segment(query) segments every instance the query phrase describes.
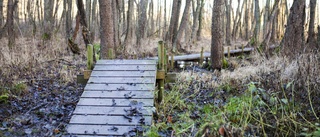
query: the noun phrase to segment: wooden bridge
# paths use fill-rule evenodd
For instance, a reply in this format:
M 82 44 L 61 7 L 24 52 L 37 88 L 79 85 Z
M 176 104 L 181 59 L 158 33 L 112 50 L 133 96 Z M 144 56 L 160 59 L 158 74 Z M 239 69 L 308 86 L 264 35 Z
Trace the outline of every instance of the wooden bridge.
M 155 60 L 99 60 L 96 64 L 92 72 L 87 84 L 74 112 L 67 129 L 68 134 L 72 136 L 127 136 L 125 135 L 133 136 L 143 131 L 144 126 L 151 125 L 152 121 L 154 98 L 154 94 L 156 78 L 156 73 L 157 69 Z
M 148 60 L 99 60 L 91 72 L 93 59 L 89 59 L 87 65 L 89 71 L 85 71 L 84 79 L 88 79 L 88 80 L 83 93 L 74 111 L 71 119 L 67 128 L 68 135 L 73 136 L 134 136 L 146 130 L 145 128 L 152 124 L 152 115 L 155 110 L 154 105 L 154 93 L 157 80 L 158 86 L 158 101 L 162 99 L 162 93 L 164 88 L 164 82 L 167 72 L 167 66 L 173 67 L 173 61 L 189 61 L 200 60 L 210 57 L 210 53 L 205 53 L 197 54 L 169 57 L 166 53 L 163 43 L 159 43 L 158 53 L 159 57 L 151 58 Z M 253 48 L 243 48 L 240 50 L 229 50 L 223 54 L 229 55 L 253 51 Z M 88 56 L 93 53 L 92 46 L 87 46 L 92 49 L 88 51 Z

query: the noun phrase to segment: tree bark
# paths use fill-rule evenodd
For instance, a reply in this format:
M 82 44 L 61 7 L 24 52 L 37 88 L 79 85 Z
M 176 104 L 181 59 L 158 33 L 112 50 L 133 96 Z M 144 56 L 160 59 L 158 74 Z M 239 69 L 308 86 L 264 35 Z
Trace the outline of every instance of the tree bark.
M 169 29 L 166 36 L 166 41 L 170 43 L 173 43 L 177 33 L 179 19 L 181 3 L 181 0 L 175 0 L 173 1 L 171 17 L 170 22 Z
M 267 34 L 267 30 L 268 28 L 267 23 L 269 19 L 268 20 L 270 13 L 270 2 L 272 1 L 268 0 L 267 0 L 265 8 L 264 16 L 263 25 L 263 36 L 264 38 Z
M 212 69 L 216 69 L 221 70 L 222 66 L 223 52 L 223 35 L 224 31 L 222 29 L 223 11 L 224 13 L 224 0 L 215 0 L 214 3 L 214 5 L 212 13 L 212 24 L 211 37 L 212 35 L 211 44 L 211 59 Z
M 198 17 L 199 22 L 197 34 L 197 40 L 200 41 L 201 40 L 201 36 L 203 25 L 202 27 L 203 16 L 203 12 L 204 4 L 205 4 L 204 0 L 201 0 L 201 5 L 200 9 L 199 18 Z
M 197 2 L 195 5 L 195 2 L 193 2 L 193 6 L 194 8 L 196 4 L 197 5 L 195 10 L 193 10 L 193 23 L 191 32 L 191 36 L 190 41 L 193 43 L 196 36 L 196 30 L 199 26 L 197 25 L 199 25 L 198 21 L 200 20 L 198 19 L 200 14 L 200 10 L 201 4 L 200 0 L 196 0 Z
M 258 45 L 259 41 L 260 27 L 260 13 L 259 0 L 255 0 L 255 9 L 254 16 L 256 21 L 254 33 L 254 44 L 255 46 Z
M 314 32 L 315 26 L 315 12 L 317 1 L 318 0 L 310 0 L 310 20 L 308 32 L 308 36 L 307 43 L 313 43 L 311 42 L 315 43 L 316 39 L 315 38 L 315 30 Z
M 134 7 L 133 2 L 134 2 L 133 0 L 129 0 L 128 3 L 127 18 L 127 25 L 126 30 L 127 30 L 126 32 L 125 43 L 124 45 L 132 44 L 132 42 L 131 42 L 133 38 L 133 19 Z M 125 45 L 123 49 L 124 51 L 125 49 Z
M 3 0 L 0 0 L 0 27 L 2 27 L 3 23 Z
M 44 31 L 42 32 L 44 32 L 43 36 L 44 40 L 48 40 L 51 39 L 52 32 L 54 24 L 53 13 L 54 1 L 52 0 L 44 0 L 44 9 L 43 13 L 44 17 L 44 29 L 43 27 Z
M 71 14 L 72 4 L 72 0 L 64 0 L 64 5 L 65 5 L 64 7 L 66 12 L 65 17 L 65 25 L 66 31 L 65 29 L 66 33 L 66 39 L 68 40 L 71 36 L 72 27 Z
M 177 33 L 177 35 L 175 39 L 173 44 L 173 48 L 174 50 L 178 50 L 178 52 L 181 52 L 182 48 L 180 43 L 182 36 L 183 31 L 187 28 L 186 27 L 189 17 L 189 13 L 191 4 L 191 0 L 186 0 L 186 3 L 182 18 L 182 20 L 180 24 L 179 29 Z
M 137 44 L 140 49 L 141 39 L 144 38 L 145 38 L 145 34 L 147 23 L 147 10 L 148 0 L 141 0 L 140 3 L 139 17 L 138 20 L 138 28 L 136 34 L 137 32 Z
M 228 0 L 225 0 L 226 12 L 226 43 L 227 45 L 231 45 L 231 3 L 232 1 L 230 0 L 228 3 Z
M 110 0 L 99 0 L 100 18 L 100 25 L 101 29 L 100 34 L 100 50 L 101 58 L 104 59 L 112 59 L 115 57 L 114 52 L 115 54 L 114 45 L 114 28 L 113 30 L 114 25 L 112 19 L 113 21 L 112 8 L 112 1 Z
M 284 54 L 290 57 L 293 57 L 297 55 L 297 53 L 303 52 L 304 40 L 304 29 L 305 15 L 305 11 L 306 1 L 304 0 L 295 0 L 293 3 L 292 7 L 290 9 L 290 14 L 288 20 L 284 37 L 281 43 Z
M 14 24 L 14 20 L 13 18 L 14 10 L 17 5 L 18 1 L 16 0 L 13 3 L 13 0 L 8 0 L 7 11 L 7 18 L 6 27 L 8 34 L 8 46 L 11 51 L 12 49 L 15 45 L 15 41 Z

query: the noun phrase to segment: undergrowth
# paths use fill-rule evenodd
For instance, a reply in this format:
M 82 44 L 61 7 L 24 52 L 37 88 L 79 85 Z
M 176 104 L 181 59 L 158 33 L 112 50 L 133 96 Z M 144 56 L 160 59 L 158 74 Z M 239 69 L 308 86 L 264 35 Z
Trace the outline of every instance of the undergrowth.
M 320 107 L 319 88 L 320 80 L 318 77 L 320 73 L 320 58 L 318 53 L 302 54 L 294 60 L 290 60 L 284 57 L 274 56 L 269 60 L 257 55 L 253 55 L 250 59 L 241 59 L 237 58 L 229 59 L 229 64 L 233 69 L 214 73 L 186 71 L 182 72 L 178 78 L 176 84 L 170 85 L 168 89 L 164 94 L 164 99 L 162 103 L 157 106 L 158 110 L 154 123 L 151 128 L 146 134 L 148 136 L 250 136 L 320 136 Z

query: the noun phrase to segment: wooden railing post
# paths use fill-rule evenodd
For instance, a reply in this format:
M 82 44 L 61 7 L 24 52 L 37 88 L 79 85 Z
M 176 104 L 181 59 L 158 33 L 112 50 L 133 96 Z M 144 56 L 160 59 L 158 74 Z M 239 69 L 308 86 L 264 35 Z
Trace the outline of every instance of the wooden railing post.
M 204 55 L 204 49 L 205 48 L 201 47 L 201 51 L 200 56 L 199 65 L 202 66 L 204 59 L 203 60 L 204 56 L 203 53 Z
M 161 103 L 163 96 L 165 80 L 166 71 L 167 67 L 166 59 L 166 55 L 165 51 L 167 50 L 164 49 L 164 45 L 163 41 L 159 41 L 158 44 L 158 67 L 156 79 L 157 79 L 158 87 L 158 103 Z
M 228 47 L 228 58 L 230 58 L 230 47 Z

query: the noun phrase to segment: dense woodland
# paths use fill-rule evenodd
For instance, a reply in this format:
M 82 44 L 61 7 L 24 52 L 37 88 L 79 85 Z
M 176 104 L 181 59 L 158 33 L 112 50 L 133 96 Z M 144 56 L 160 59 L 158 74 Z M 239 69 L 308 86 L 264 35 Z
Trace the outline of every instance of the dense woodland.
M 94 60 L 103 59 L 141 59 L 157 56 L 157 47 L 158 41 L 164 41 L 169 55 L 181 55 L 201 52 L 202 48 L 211 53 L 210 61 L 185 65 L 183 69 L 170 70 L 178 73 L 176 83 L 167 84 L 162 103 L 156 104 L 157 112 L 154 118 L 154 124 L 146 129 L 142 136 L 201 136 L 205 137 L 222 136 L 320 136 L 320 78 L 320 0 L 98 0 L 0 0 L 0 104 L 0 136 L 60 136 L 65 134 L 65 128 L 67 124 L 83 90 L 83 85 L 76 83 L 76 75 L 82 73 L 86 66 L 86 47 L 90 44 L 94 45 Z M 240 49 L 244 47 L 251 47 L 255 50 L 249 54 L 243 54 L 225 57 L 223 52 L 229 49 Z

